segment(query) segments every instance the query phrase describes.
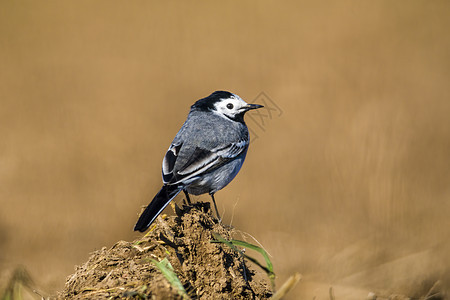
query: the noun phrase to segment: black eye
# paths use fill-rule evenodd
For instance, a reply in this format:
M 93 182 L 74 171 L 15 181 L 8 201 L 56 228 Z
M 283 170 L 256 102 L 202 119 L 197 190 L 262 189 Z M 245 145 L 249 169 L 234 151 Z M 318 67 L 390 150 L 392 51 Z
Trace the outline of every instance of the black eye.
M 233 107 L 234 107 L 232 103 L 228 103 L 226 107 L 229 109 L 233 109 Z

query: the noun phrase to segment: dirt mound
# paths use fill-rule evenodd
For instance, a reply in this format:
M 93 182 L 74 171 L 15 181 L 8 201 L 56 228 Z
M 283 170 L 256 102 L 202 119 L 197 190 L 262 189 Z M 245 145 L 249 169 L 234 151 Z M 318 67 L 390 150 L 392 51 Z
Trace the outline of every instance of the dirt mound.
M 214 239 L 213 233 L 218 234 L 229 241 L 236 232 L 232 227 L 221 224 L 211 216 L 209 203 L 197 203 L 190 206 L 176 207 L 177 216 L 162 218 L 158 218 L 148 234 L 133 242 L 120 241 L 108 250 L 106 247 L 93 253 L 87 262 L 77 268 L 75 273 L 68 277 L 64 291 L 60 294 L 59 298 L 84 299 L 90 298 L 101 299 L 123 297 L 139 299 L 181 299 L 189 297 L 193 299 L 261 299 L 269 298 L 272 294 L 264 274 L 259 274 L 239 253 L 222 243 L 211 243 Z M 156 263 L 167 258 L 188 296 L 182 294 L 173 282 L 169 284 L 168 275 L 163 275 L 164 270 L 158 268 Z

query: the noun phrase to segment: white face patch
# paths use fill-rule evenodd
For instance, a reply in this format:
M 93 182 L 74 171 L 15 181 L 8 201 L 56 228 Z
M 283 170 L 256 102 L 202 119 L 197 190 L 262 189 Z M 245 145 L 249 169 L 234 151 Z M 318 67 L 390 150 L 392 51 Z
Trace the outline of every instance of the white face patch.
M 246 109 L 247 103 L 238 96 L 233 94 L 233 96 L 229 98 L 222 99 L 218 102 L 214 104 L 215 108 L 215 111 L 220 115 L 230 118 L 235 118 L 235 116 L 245 111 Z

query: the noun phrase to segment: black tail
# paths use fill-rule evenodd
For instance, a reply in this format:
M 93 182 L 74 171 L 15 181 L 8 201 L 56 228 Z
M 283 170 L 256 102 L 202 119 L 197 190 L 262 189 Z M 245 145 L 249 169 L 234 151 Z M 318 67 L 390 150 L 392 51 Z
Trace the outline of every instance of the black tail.
M 161 189 L 146 208 L 139 218 L 134 228 L 134 231 L 138 231 L 143 232 L 147 230 L 152 223 L 170 202 L 182 189 L 181 187 L 170 185 L 164 185 Z

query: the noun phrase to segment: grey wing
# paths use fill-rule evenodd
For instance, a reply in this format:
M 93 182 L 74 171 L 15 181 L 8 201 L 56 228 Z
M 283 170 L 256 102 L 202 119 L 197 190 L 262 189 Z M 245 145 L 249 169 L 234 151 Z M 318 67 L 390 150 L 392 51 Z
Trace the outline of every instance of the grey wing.
M 211 150 L 204 149 L 200 147 L 196 147 L 189 156 L 185 163 L 180 167 L 175 169 L 175 164 L 181 150 L 183 152 L 182 143 L 176 144 L 172 144 L 167 152 L 163 162 L 163 181 L 167 184 L 176 184 L 185 183 L 199 176 L 203 173 L 210 171 L 219 167 L 240 155 L 246 151 L 249 144 L 248 140 L 242 140 L 237 142 L 231 143 L 217 147 Z

